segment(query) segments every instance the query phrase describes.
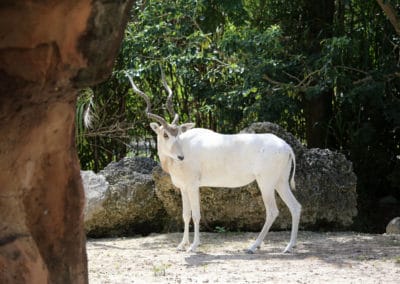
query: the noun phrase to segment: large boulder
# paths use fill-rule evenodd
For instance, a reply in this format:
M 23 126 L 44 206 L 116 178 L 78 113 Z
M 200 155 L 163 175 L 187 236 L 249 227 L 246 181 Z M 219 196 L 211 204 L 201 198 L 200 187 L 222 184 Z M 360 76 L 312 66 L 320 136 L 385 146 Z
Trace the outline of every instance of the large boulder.
M 44 1 L 2 0 L 0 6 L 0 192 L 0 283 L 88 283 L 83 217 L 84 197 L 74 139 L 75 105 L 79 89 L 99 82 L 109 76 L 123 35 L 124 28 L 132 0 L 109 1 L 99 0 L 48 0 Z
M 165 211 L 162 204 L 158 199 L 155 194 L 154 184 L 151 173 L 153 168 L 158 164 L 151 159 L 139 157 L 131 158 L 126 157 L 118 162 L 114 162 L 110 164 L 98 174 L 89 171 L 81 172 L 86 195 L 85 226 L 88 235 L 92 237 L 104 237 L 121 236 L 137 234 L 146 234 L 156 231 L 161 231 L 168 222 L 168 216 Z
M 100 174 L 96 174 L 95 172 L 91 171 L 81 171 L 81 176 L 83 184 L 85 195 L 84 221 L 85 223 L 93 219 L 93 216 L 104 209 L 103 204 L 106 198 L 107 191 L 109 190 L 109 184 L 104 176 Z
M 248 133 L 273 133 L 288 142 L 293 148 L 296 155 L 296 189 L 293 193 L 302 205 L 301 228 L 310 229 L 325 226 L 331 229 L 343 229 L 352 224 L 352 218 L 357 215 L 356 202 L 357 197 L 356 190 L 356 177 L 352 169 L 352 163 L 346 159 L 343 154 L 325 149 L 307 149 L 291 134 L 275 124 L 264 122 L 266 123 L 256 123 L 242 131 Z M 200 189 L 201 195 L 202 225 L 204 229 L 212 229 L 217 226 L 232 230 L 260 230 L 265 220 L 265 209 L 256 182 L 247 186 L 235 189 L 225 188 L 215 188 L 205 187 Z M 169 175 L 163 171 L 159 166 L 153 170 L 157 196 L 162 202 L 169 215 L 181 226 L 181 201 L 179 189 L 172 185 Z M 274 224 L 273 229 L 288 229 L 291 225 L 291 218 L 288 210 L 281 200 L 277 198 L 280 214 Z
M 400 217 L 395 217 L 397 218 L 392 219 L 388 224 L 386 228 L 386 233 L 389 234 L 400 234 Z

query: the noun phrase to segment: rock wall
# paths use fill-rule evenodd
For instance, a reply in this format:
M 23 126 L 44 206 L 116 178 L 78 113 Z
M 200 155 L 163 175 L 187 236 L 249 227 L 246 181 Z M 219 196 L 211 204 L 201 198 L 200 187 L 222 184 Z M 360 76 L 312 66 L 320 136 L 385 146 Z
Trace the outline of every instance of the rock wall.
M 85 226 L 88 236 L 93 237 L 105 237 L 122 236 L 140 234 L 147 234 L 153 232 L 161 231 L 168 225 L 169 219 L 163 207 L 163 205 L 157 197 L 155 193 L 154 183 L 151 172 L 157 163 L 147 158 L 136 157 L 132 158 L 125 158 L 118 162 L 114 162 L 110 164 L 103 170 L 97 174 L 90 172 L 82 172 L 87 202 L 85 218 Z M 106 179 L 107 183 L 103 183 Z
M 249 133 L 273 133 L 287 141 L 292 147 L 296 155 L 296 189 L 293 193 L 302 205 L 302 211 L 300 227 L 304 229 L 320 228 L 324 226 L 330 229 L 343 229 L 352 224 L 352 219 L 357 213 L 356 177 L 352 169 L 352 163 L 345 158 L 342 154 L 325 149 L 307 149 L 292 135 L 277 125 L 270 123 L 256 123 L 242 131 Z M 223 227 L 229 230 L 260 230 L 265 220 L 265 209 L 256 182 L 247 186 L 235 189 L 223 188 L 213 188 L 205 187 L 200 189 L 201 199 L 202 223 L 203 229 L 213 230 L 217 226 Z M 158 166 L 153 172 L 157 195 L 164 205 L 167 212 L 182 227 L 180 191 L 172 185 L 169 175 L 164 172 Z M 272 229 L 288 229 L 291 225 L 291 218 L 288 210 L 278 196 L 277 200 L 280 213 Z
M 0 201 L 0 283 L 87 283 L 87 264 L 83 226 L 83 214 L 84 198 L 74 140 L 75 103 L 78 89 L 101 81 L 109 75 L 120 43 L 131 1 L 71 0 L 49 0 L 37 1 L 5 0 L 0 5 Z
M 89 235 L 95 237 L 122 236 L 154 232 L 183 230 L 181 197 L 179 189 L 173 186 L 169 175 L 163 171 L 159 165 L 150 159 L 134 157 L 124 159 L 116 163 L 112 163 L 98 174 L 82 172 L 88 204 L 85 226 Z M 306 149 L 294 136 L 275 124 L 269 123 L 256 123 L 245 129 L 244 132 L 256 133 L 269 132 L 280 136 L 292 146 L 296 155 L 296 189 L 293 193 L 302 205 L 302 212 L 300 225 L 301 229 L 344 229 L 351 225 L 353 218 L 357 213 L 356 177 L 352 169 L 352 164 L 342 154 L 325 149 Z M 265 208 L 256 182 L 241 188 L 217 188 L 203 187 L 200 191 L 201 198 L 202 230 L 214 231 L 217 227 L 223 227 L 227 230 L 240 230 L 259 231 L 265 222 Z M 280 213 L 272 229 L 288 229 L 292 226 L 290 213 L 278 196 L 277 200 Z

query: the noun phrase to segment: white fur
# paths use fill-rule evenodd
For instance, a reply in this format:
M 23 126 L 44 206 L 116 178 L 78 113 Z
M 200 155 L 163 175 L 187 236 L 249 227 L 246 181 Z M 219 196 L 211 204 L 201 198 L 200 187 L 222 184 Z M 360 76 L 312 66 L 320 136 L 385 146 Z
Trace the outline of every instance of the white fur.
M 157 133 L 158 147 L 158 153 L 163 169 L 170 174 L 173 184 L 180 188 L 182 196 L 184 228 L 183 241 L 179 244 L 178 249 L 184 249 L 189 243 L 189 222 L 192 217 L 194 225 L 194 240 L 187 251 L 195 251 L 200 243 L 199 229 L 200 215 L 200 206 L 199 187 L 203 186 L 218 187 L 238 187 L 246 185 L 256 180 L 261 192 L 266 209 L 266 221 L 255 243 L 249 247 L 248 252 L 253 253 L 261 244 L 272 224 L 278 215 L 278 210 L 275 199 L 275 189 L 291 211 L 292 219 L 292 228 L 290 241 L 284 252 L 291 251 L 296 242 L 301 209 L 301 205 L 296 200 L 291 191 L 290 186 L 294 189 L 295 158 L 291 147 L 283 140 L 272 134 L 243 134 L 227 135 L 219 134 L 207 129 L 193 128 L 195 124 L 184 124 L 176 127 L 178 131 L 176 137 L 163 126 L 151 122 L 152 129 Z M 294 165 L 292 177 L 290 176 L 292 165 Z

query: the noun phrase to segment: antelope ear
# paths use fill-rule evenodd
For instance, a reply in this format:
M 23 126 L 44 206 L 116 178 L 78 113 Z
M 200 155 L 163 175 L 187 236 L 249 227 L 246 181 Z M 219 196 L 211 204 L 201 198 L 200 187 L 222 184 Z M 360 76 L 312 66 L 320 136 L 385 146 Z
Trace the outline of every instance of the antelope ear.
M 195 123 L 187 123 L 180 125 L 180 129 L 182 133 L 186 132 L 188 130 L 193 129 L 191 128 L 195 127 Z
M 155 133 L 158 134 L 160 130 L 160 125 L 154 122 L 152 122 L 151 121 L 150 126 Z

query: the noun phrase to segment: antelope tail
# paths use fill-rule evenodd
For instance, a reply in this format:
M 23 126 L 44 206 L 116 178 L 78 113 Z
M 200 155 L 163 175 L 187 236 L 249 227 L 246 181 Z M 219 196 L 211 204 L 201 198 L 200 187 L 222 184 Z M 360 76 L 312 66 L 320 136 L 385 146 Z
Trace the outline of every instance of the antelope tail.
M 296 164 L 295 155 L 291 147 L 290 150 L 290 158 L 289 158 L 293 166 L 292 168 L 291 166 L 290 182 L 290 186 L 292 190 L 296 190 L 295 182 L 294 179 L 296 168 Z

